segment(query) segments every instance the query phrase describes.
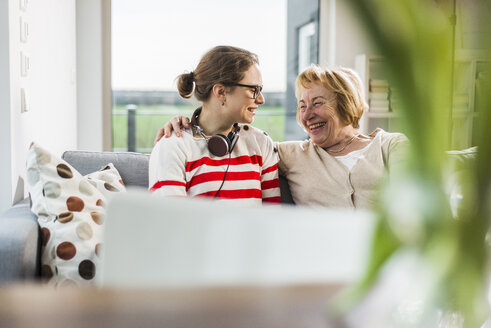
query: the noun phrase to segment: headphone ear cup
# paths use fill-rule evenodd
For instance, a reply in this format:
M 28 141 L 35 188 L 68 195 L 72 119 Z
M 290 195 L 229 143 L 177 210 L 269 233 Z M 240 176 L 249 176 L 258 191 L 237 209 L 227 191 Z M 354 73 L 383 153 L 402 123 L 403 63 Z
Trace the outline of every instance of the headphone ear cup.
M 208 141 L 208 148 L 209 150 L 213 155 L 221 157 L 229 153 L 230 145 L 230 140 L 225 136 L 221 134 L 217 134 L 217 135 L 211 137 Z

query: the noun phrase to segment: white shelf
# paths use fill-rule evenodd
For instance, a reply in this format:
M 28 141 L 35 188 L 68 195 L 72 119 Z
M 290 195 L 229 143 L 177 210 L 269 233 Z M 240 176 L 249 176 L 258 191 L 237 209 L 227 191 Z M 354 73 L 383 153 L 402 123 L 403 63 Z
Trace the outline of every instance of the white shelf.
M 371 105 L 370 94 L 374 90 L 370 90 L 370 80 L 383 80 L 387 81 L 387 76 L 385 72 L 384 62 L 384 58 L 380 56 L 362 54 L 364 55 L 358 55 L 355 60 L 355 69 L 359 75 L 364 86 L 365 99 L 369 106 Z M 397 131 L 397 113 L 391 112 L 389 106 L 388 111 L 370 111 L 370 109 L 364 113 L 360 121 L 360 132 L 364 134 L 371 133 L 376 127 L 380 127 L 387 131 Z M 388 83 L 386 91 L 380 91 L 377 93 L 382 93 L 387 92 L 387 99 L 382 99 L 387 101 L 390 107 L 390 83 Z M 377 101 L 375 98 L 373 101 Z
M 476 109 L 476 95 L 480 92 L 476 86 L 479 80 L 479 74 L 485 65 L 485 58 L 480 52 L 461 52 L 456 54 L 454 78 L 454 99 L 452 115 L 453 120 L 452 147 L 455 149 L 461 149 L 470 147 L 475 145 L 473 138 L 473 133 L 474 125 L 480 113 Z M 368 104 L 370 91 L 369 89 L 370 80 L 374 79 L 381 80 L 387 80 L 387 76 L 384 71 L 384 61 L 383 57 L 363 54 L 357 56 L 355 62 L 355 68 L 362 80 L 365 90 L 365 96 Z M 378 125 L 385 130 L 392 132 L 397 132 L 397 128 L 398 114 L 392 111 L 384 112 L 371 112 L 369 110 L 363 114 L 360 123 L 360 132 L 365 134 L 370 132 Z
M 476 85 L 480 71 L 482 68 L 481 64 L 485 63 L 484 56 L 479 52 L 466 51 L 456 53 L 454 76 L 454 100 L 452 115 L 454 126 L 452 134 L 452 146 L 456 149 L 460 149 L 475 146 L 475 140 L 473 140 L 473 131 L 475 128 L 475 119 L 479 117 L 479 112 L 477 112 L 476 95 L 478 91 Z M 455 97 L 458 95 L 469 98 L 467 103 L 455 103 Z

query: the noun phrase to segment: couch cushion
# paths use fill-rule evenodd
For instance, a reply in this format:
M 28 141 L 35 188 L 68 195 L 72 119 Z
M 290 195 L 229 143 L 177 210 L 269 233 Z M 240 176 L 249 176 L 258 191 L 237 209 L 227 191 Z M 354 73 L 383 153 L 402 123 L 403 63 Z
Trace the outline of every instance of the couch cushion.
M 445 188 L 450 200 L 450 208 L 454 217 L 458 217 L 460 212 L 463 208 L 464 193 L 466 184 L 471 180 L 469 175 L 475 168 L 477 153 L 477 147 L 472 147 L 464 150 L 446 151 L 449 162 L 448 160 L 446 171 L 444 172 L 445 180 Z
M 285 177 L 280 175 L 279 178 L 280 187 L 281 203 L 284 204 L 290 204 L 294 205 L 295 204 L 291 195 L 288 182 L 286 178 Z
M 449 160 L 450 168 L 449 168 L 451 172 L 455 172 L 459 170 L 465 169 L 469 169 L 473 165 L 477 155 L 477 147 L 473 147 L 466 149 L 462 150 L 446 151 Z
M 102 243 L 102 227 L 105 212 L 104 205 L 113 192 L 126 190 L 119 174 L 112 164 L 105 165 L 98 171 L 83 176 L 66 162 L 34 143 L 29 150 L 27 162 L 27 178 L 32 204 L 32 210 L 38 217 L 38 222 L 42 229 L 43 245 L 41 261 L 41 269 L 43 276 L 48 277 L 51 284 L 58 285 L 74 284 L 81 285 L 91 284 L 95 280 L 99 263 L 98 252 Z
M 25 200 L 15 205 L 1 215 L 0 216 L 0 283 L 8 283 L 17 281 L 21 279 L 31 279 L 39 275 L 39 229 L 36 216 L 32 214 L 29 208 L 29 203 L 26 198 Z
M 127 186 L 140 187 L 148 189 L 148 171 L 149 155 L 145 154 L 126 152 L 101 152 L 79 151 L 66 151 L 62 157 L 66 161 L 82 174 L 86 174 L 95 171 L 107 163 L 113 163 L 116 168 L 119 172 L 125 185 Z M 281 202 L 285 204 L 294 204 L 290 191 L 288 183 L 285 177 L 279 176 L 281 196 Z
M 148 169 L 149 155 L 129 152 L 100 152 L 78 151 L 66 151 L 61 157 L 83 175 L 97 170 L 108 163 L 113 163 L 120 174 L 125 185 L 130 186 L 142 187 L 148 190 Z

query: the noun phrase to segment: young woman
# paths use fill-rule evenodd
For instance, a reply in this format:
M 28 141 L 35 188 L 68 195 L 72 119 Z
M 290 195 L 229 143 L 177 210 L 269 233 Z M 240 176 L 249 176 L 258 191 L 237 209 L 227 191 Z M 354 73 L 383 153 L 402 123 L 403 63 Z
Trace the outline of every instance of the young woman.
M 280 203 L 280 195 L 277 166 L 278 158 L 271 138 L 264 132 L 249 125 L 254 119 L 255 112 L 264 101 L 262 93 L 262 77 L 258 67 L 258 59 L 256 55 L 246 50 L 228 46 L 218 46 L 207 52 L 193 72 L 181 74 L 177 80 L 179 94 L 184 98 L 190 98 L 192 94 L 203 104 L 193 113 L 190 129 L 185 129 L 181 139 L 174 134 L 169 138 L 163 138 L 155 145 L 150 158 L 149 171 L 149 180 L 150 190 L 157 195 L 168 196 L 201 196 L 231 200 L 242 203 L 257 204 L 264 202 Z

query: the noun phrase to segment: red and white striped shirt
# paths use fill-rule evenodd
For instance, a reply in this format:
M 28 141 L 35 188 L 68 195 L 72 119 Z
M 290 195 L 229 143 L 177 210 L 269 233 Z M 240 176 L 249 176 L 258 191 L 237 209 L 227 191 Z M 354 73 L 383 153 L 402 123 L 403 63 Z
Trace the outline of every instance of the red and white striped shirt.
M 174 134 L 169 138 L 162 138 L 155 146 L 150 157 L 149 168 L 149 181 L 150 189 L 154 194 L 166 196 L 181 196 L 196 197 L 203 196 L 214 197 L 222 182 L 229 160 L 229 155 L 218 157 L 211 154 L 207 147 L 207 142 L 203 138 L 193 137 L 192 132 L 188 130 L 179 138 Z M 264 132 L 251 126 L 242 125 L 239 134 L 240 136 L 232 152 L 230 163 L 225 182 L 217 197 L 223 200 L 232 200 L 247 204 L 259 204 L 263 202 L 280 203 L 280 194 L 277 165 L 278 157 L 272 139 Z

